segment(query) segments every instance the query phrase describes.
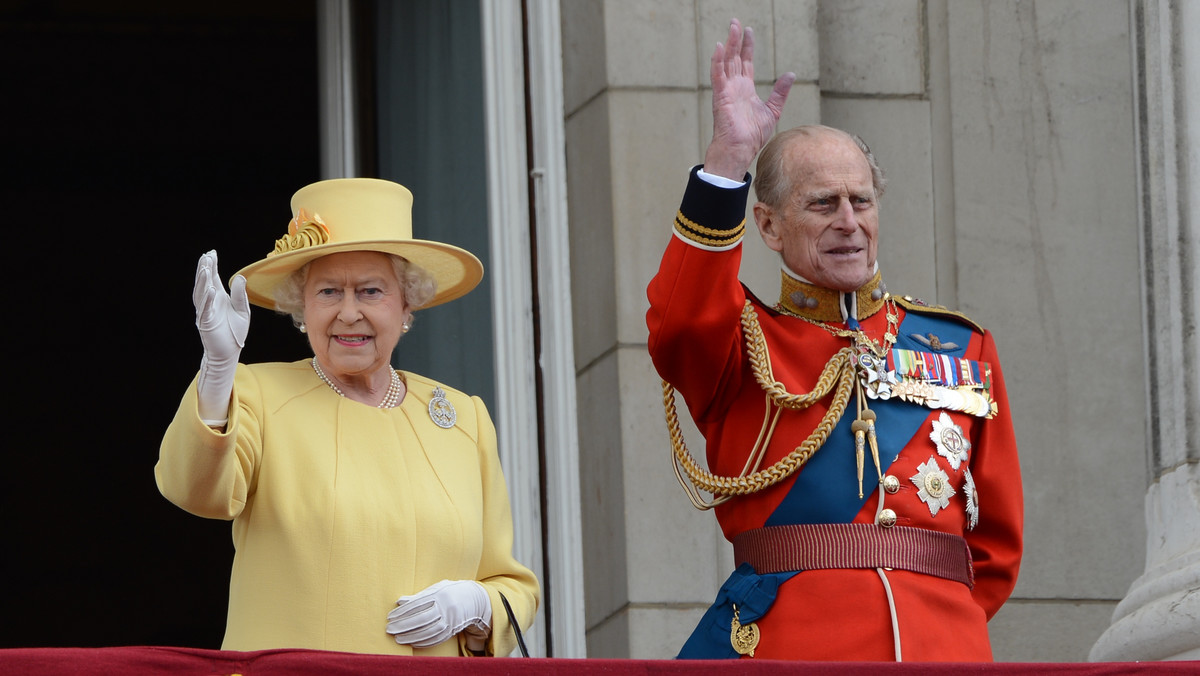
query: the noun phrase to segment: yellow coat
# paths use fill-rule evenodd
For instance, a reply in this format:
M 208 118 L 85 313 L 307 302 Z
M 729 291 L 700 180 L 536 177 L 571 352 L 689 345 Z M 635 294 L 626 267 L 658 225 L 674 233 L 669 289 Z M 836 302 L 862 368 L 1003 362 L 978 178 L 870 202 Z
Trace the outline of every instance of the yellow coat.
M 383 411 L 340 396 L 319 380 L 307 362 L 238 365 L 227 432 L 217 434 L 198 419 L 194 380 L 164 438 L 155 472 L 160 492 L 173 503 L 198 516 L 233 520 L 234 557 L 224 649 L 245 651 L 275 648 L 303 648 L 379 654 L 464 655 L 461 637 L 424 650 L 397 644 L 385 630 L 387 615 L 398 599 L 443 579 L 477 579 L 488 591 L 493 611 L 488 653 L 505 655 L 515 648 L 515 635 L 499 599 L 503 591 L 523 628 L 532 623 L 540 591 L 533 573 L 512 557 L 513 532 L 508 494 L 497 454 L 495 429 L 482 401 L 415 374 L 404 373 L 408 391 L 400 407 Z M 434 424 L 427 409 L 435 387 L 441 387 L 458 415 L 454 426 L 446 430 Z

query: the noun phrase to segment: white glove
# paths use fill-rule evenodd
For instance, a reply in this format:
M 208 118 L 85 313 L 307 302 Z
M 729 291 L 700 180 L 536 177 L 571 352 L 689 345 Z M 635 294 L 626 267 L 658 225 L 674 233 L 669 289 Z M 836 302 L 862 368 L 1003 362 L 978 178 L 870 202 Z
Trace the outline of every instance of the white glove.
M 442 580 L 413 595 L 401 597 L 388 616 L 387 633 L 394 635 L 396 643 L 428 648 L 442 642 L 461 632 L 466 632 L 468 645 L 472 650 L 482 650 L 489 634 L 492 611 L 489 595 L 482 585 L 472 580 Z
M 198 262 L 193 293 L 193 301 L 196 311 L 196 323 L 204 349 L 198 380 L 198 410 L 201 420 L 210 426 L 219 427 L 227 424 L 229 406 L 236 366 L 248 332 L 250 317 L 250 307 L 245 288 L 247 280 L 239 275 L 231 281 L 232 296 L 224 291 L 217 268 L 217 254 L 214 250 L 202 255 Z

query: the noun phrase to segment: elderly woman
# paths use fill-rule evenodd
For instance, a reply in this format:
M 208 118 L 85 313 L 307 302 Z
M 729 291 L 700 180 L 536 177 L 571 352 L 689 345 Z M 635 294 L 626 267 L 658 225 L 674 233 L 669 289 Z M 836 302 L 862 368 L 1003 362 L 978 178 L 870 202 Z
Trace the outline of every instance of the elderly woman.
M 155 472 L 160 492 L 175 504 L 198 516 L 233 520 L 234 555 L 224 649 L 307 648 L 353 652 L 431 655 L 506 655 L 515 647 L 516 632 L 503 608 L 505 598 L 522 627 L 532 623 L 540 592 L 534 575 L 513 558 L 510 504 L 496 449 L 496 433 L 483 402 L 425 377 L 391 368 L 391 353 L 412 324 L 412 311 L 456 299 L 471 290 L 482 277 L 482 264 L 467 250 L 411 237 L 411 193 L 399 184 L 373 179 L 340 179 L 311 184 L 292 197 L 293 220 L 271 254 L 234 276 L 227 295 L 219 279 L 215 251 L 200 257 L 193 295 L 204 352 L 201 366 L 163 440 Z M 293 363 L 238 364 L 249 326 L 249 303 L 289 313 L 310 342 L 314 357 Z

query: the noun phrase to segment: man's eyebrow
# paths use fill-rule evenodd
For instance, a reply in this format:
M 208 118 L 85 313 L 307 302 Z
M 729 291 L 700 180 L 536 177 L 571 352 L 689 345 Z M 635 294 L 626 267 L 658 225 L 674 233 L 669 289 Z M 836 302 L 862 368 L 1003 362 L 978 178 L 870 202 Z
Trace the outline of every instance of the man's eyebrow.
M 810 202 L 830 199 L 839 197 L 843 195 L 842 190 L 832 189 L 827 190 L 818 190 L 802 194 L 801 199 L 805 202 Z M 856 199 L 860 199 L 864 198 L 873 200 L 875 197 L 875 193 L 873 189 L 866 189 L 861 191 L 849 191 L 845 193 L 849 198 Z
M 814 201 L 827 199 L 836 196 L 840 193 L 835 190 L 817 190 L 802 195 L 802 199 L 805 201 Z

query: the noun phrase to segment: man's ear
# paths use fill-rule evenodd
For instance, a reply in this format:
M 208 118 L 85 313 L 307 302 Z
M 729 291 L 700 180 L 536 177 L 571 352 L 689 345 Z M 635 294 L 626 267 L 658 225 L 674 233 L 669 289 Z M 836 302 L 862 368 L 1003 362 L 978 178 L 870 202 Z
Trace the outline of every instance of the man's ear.
M 781 252 L 783 247 L 783 241 L 781 228 L 782 224 L 774 209 L 765 203 L 757 202 L 753 208 L 754 218 L 763 241 L 772 251 Z

